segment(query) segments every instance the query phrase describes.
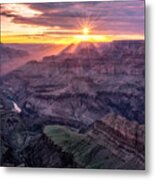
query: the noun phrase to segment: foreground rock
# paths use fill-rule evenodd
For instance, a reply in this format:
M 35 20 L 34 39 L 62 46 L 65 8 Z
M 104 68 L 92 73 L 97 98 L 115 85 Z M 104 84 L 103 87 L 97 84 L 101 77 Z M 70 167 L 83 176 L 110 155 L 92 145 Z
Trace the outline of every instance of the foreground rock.
M 12 167 L 16 166 L 29 167 L 55 167 L 59 168 L 68 167 L 78 167 L 76 163 L 73 160 L 72 154 L 68 154 L 67 152 L 62 152 L 62 149 L 58 146 L 54 144 L 51 140 L 40 131 L 37 131 L 39 130 L 33 128 L 33 130 L 29 129 L 24 121 L 20 115 L 5 108 L 4 104 L 3 103 L 1 99 L 0 106 L 0 112 L 1 120 L 0 118 L 1 123 L 0 136 L 1 149 L 0 154 L 0 158 L 1 166 L 5 166 Z
M 103 146 L 104 146 L 108 149 L 114 154 L 128 164 L 128 168 L 132 164 L 134 167 L 134 163 L 130 163 L 133 161 L 134 162 L 138 164 L 137 168 L 144 169 L 145 142 L 145 129 L 144 125 L 141 125 L 134 121 L 129 121 L 125 118 L 118 115 L 110 114 L 109 114 L 102 119 L 95 122 L 93 128 L 89 133 L 89 136 Z
M 44 133 L 56 144 L 60 147 L 66 152 L 73 155 L 74 161 L 82 167 L 88 168 L 109 169 L 145 169 L 144 154 L 145 149 L 144 148 L 144 125 L 139 125 L 136 121 L 129 122 L 126 118 L 111 114 L 109 114 L 102 119 L 97 121 L 96 121 L 88 131 L 84 133 L 78 133 L 68 129 L 67 127 L 57 126 L 46 126 L 44 129 Z
M 30 120 L 35 122 L 36 116 L 26 118 L 5 108 L 5 107 L 1 100 L 0 113 L 1 111 L 1 124 L 2 124 L 0 133 L 1 147 L 1 152 L 0 156 L 1 160 L 1 166 L 39 167 L 60 167 L 67 168 L 67 167 L 76 168 L 121 169 L 144 169 L 144 125 L 140 125 L 133 121 L 129 121 L 125 118 L 111 114 L 107 115 L 102 119 L 97 121 L 86 130 L 82 131 L 84 133 L 78 133 L 74 127 L 63 124 L 64 125 L 55 125 L 51 123 L 43 125 L 41 120 L 37 125 L 32 123 L 30 127 L 26 122 Z

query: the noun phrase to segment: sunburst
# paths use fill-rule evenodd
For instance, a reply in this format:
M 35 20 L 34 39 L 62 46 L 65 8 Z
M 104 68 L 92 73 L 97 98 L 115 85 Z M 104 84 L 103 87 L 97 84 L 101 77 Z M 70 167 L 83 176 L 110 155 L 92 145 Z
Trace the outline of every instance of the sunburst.
M 83 29 L 83 33 L 84 35 L 88 35 L 90 33 L 90 29 L 88 27 L 84 27 Z

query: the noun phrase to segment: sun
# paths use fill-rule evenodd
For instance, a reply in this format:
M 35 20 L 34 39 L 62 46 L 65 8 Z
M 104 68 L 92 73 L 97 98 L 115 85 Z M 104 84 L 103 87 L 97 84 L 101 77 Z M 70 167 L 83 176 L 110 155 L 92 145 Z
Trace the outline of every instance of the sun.
M 82 35 L 81 35 L 78 37 L 82 40 L 80 41 L 88 41 L 90 37 L 90 28 L 87 26 L 85 26 L 82 30 Z
M 87 25 L 83 26 L 85 25 L 81 25 L 81 29 L 80 27 L 79 32 L 82 32 L 74 36 L 76 40 L 78 43 L 81 42 L 86 42 L 91 40 L 91 35 L 92 37 L 91 32 L 92 28 L 89 26 Z
M 84 27 L 83 29 L 83 33 L 84 35 L 88 35 L 90 31 L 91 30 L 87 27 Z

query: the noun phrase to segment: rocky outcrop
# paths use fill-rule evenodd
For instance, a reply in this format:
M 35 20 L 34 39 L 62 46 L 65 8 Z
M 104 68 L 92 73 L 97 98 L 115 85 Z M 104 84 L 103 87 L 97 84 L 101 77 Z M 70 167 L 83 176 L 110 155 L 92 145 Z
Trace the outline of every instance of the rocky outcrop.
M 70 154 L 66 152 L 62 152 L 62 149 L 51 141 L 47 136 L 43 134 L 40 134 L 31 139 L 31 140 L 27 146 L 20 152 L 22 159 L 22 163 L 27 167 L 47 167 L 62 168 L 77 167 L 77 165 L 74 161 L 72 154 Z
M 6 109 L 2 101 L 2 99 L 0 99 L 0 117 L 1 115 L 0 124 L 1 124 L 0 131 L 0 165 L 3 166 L 9 166 L 7 167 L 13 166 L 36 167 L 55 167 L 59 168 L 70 167 L 78 167 L 77 163 L 74 162 L 72 154 L 66 153 L 68 152 L 63 152 L 61 148 L 52 142 L 52 140 L 48 138 L 45 134 L 43 134 L 41 130 L 39 132 L 38 130 L 33 124 L 33 120 L 34 116 L 31 120 L 31 128 L 23 121 L 26 120 L 26 116 L 24 120 L 19 114 Z M 27 117 L 30 118 L 32 117 Z
M 37 116 L 30 116 L 16 113 L 4 108 L 6 106 L 0 101 L 1 125 L 0 134 L 1 148 L 0 157 L 2 166 L 46 167 L 61 167 L 59 168 L 73 167 L 114 169 L 144 169 L 144 125 L 140 125 L 136 122 L 127 120 L 126 118 L 113 114 L 109 114 L 102 119 L 95 122 L 87 128 L 70 119 L 68 122 L 64 119 L 52 118 L 52 117 L 47 120 Z M 29 110 L 34 108 L 27 102 L 25 106 L 28 114 Z M 78 129 L 82 129 L 79 134 Z
M 134 121 L 129 121 L 125 118 L 115 114 L 108 114 L 102 119 L 96 121 L 91 131 L 87 133 L 89 134 L 89 136 L 102 145 L 109 149 L 117 156 L 122 159 L 126 162 L 131 161 L 129 160 L 134 159 L 139 162 L 140 166 L 144 168 L 144 162 L 145 144 L 145 140 L 144 125 L 141 125 Z

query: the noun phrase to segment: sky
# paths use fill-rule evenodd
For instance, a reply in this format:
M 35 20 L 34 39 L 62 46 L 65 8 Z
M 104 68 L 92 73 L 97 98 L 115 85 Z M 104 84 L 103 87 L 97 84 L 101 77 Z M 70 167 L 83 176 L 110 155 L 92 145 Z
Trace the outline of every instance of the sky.
M 115 40 L 123 40 L 144 39 L 144 0 L 128 0 L 130 1 L 104 2 L 71 2 L 43 3 L 28 3 L 24 4 L 20 3 L 16 4 L 1 4 L 1 43 L 41 43 L 64 44 L 77 43 L 82 41 L 103 42 L 107 42 Z

